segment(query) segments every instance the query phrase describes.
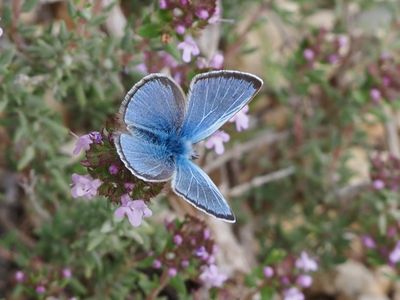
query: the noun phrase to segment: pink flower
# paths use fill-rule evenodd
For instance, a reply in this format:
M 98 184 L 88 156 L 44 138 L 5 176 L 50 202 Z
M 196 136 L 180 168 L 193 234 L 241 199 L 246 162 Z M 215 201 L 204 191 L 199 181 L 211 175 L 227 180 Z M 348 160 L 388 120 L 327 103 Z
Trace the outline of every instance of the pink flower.
M 115 210 L 114 214 L 116 218 L 121 219 L 125 216 L 127 216 L 130 223 L 134 228 L 140 226 L 144 217 L 150 217 L 152 214 L 152 212 L 147 206 L 143 200 L 132 200 L 128 194 L 124 194 L 121 198 L 121 206 Z
M 135 186 L 135 185 L 136 184 L 127 182 L 125 183 L 124 184 L 124 188 L 129 192 L 133 191 L 133 190 Z
M 369 249 L 373 249 L 376 248 L 376 244 L 372 237 L 368 235 L 364 235 L 362 238 L 362 242 L 365 247 Z
M 177 245 L 181 245 L 183 241 L 183 239 L 181 235 L 177 234 L 176 234 L 173 239 L 174 243 Z
M 175 30 L 178 34 L 183 35 L 185 33 L 186 29 L 184 25 L 180 24 L 178 24 L 175 28 Z
M 300 256 L 301 257 L 296 260 L 295 264 L 297 268 L 306 271 L 304 272 L 315 271 L 318 269 L 318 265 L 316 261 L 309 257 L 307 253 L 303 251 Z
M 210 229 L 206 228 L 207 229 L 204 229 L 203 233 L 203 237 L 206 241 L 207 240 L 211 237 L 211 233 Z
M 82 150 L 86 151 L 90 149 L 90 145 L 94 142 L 98 144 L 99 143 L 101 143 L 102 139 L 102 137 L 100 133 L 96 131 L 92 131 L 94 132 L 80 136 L 77 141 L 75 145 L 75 147 L 73 151 L 73 155 L 78 155 Z
M 90 136 L 90 134 L 86 134 L 79 137 L 75 145 L 75 147 L 73 151 L 73 155 L 78 155 L 82 150 L 86 151 L 90 149 L 90 146 L 93 142 Z
M 274 274 L 274 270 L 273 268 L 269 266 L 265 266 L 263 269 L 263 273 L 266 278 L 271 278 Z
M 199 18 L 204 20 L 208 18 L 209 17 L 209 13 L 206 9 L 202 8 L 198 9 L 195 13 Z
M 315 58 L 315 54 L 313 50 L 308 48 L 303 51 L 303 55 L 306 60 L 310 62 L 311 61 Z
M 97 179 L 93 179 L 90 175 L 80 175 L 76 173 L 72 174 L 72 186 L 71 193 L 73 198 L 84 197 L 87 199 L 91 199 L 97 195 L 97 191 L 98 189 L 101 185 L 102 184 L 101 180 Z
M 209 258 L 209 254 L 205 248 L 206 247 L 202 246 L 197 249 L 196 249 L 195 253 L 197 257 L 199 257 L 203 260 L 207 260 Z
M 178 49 L 182 50 L 182 58 L 184 62 L 189 63 L 191 60 L 191 55 L 196 56 L 200 54 L 200 51 L 196 43 L 192 37 L 190 36 L 186 36 L 185 40 L 182 42 L 178 44 Z
M 215 69 L 221 69 L 223 66 L 224 61 L 224 57 L 222 53 L 218 52 L 211 58 L 209 66 Z
M 224 57 L 222 53 L 218 52 L 212 57 L 210 61 L 207 61 L 207 59 L 203 57 L 199 57 L 197 60 L 197 67 L 200 69 L 211 68 L 216 69 L 220 69 L 223 67 Z
M 237 131 L 239 132 L 243 130 L 248 129 L 249 125 L 249 117 L 247 114 L 247 113 L 249 110 L 249 108 L 247 104 L 246 106 L 230 119 L 230 122 L 235 122 L 236 128 Z
M 168 8 L 168 4 L 167 0 L 159 0 L 159 8 L 162 9 L 166 9 Z
M 398 241 L 394 249 L 390 252 L 389 257 L 389 261 L 393 264 L 398 264 L 396 263 L 400 262 L 400 241 Z
M 212 16 L 209 18 L 208 23 L 210 24 L 214 24 L 220 22 L 221 18 L 221 10 L 220 1 L 216 1 L 216 5 L 215 10 Z
M 42 294 L 45 293 L 46 290 L 44 286 L 42 285 L 40 285 L 36 287 L 36 291 L 38 294 Z
M 331 54 L 330 56 L 329 54 L 328 61 L 330 64 L 336 64 L 339 60 L 339 58 L 337 54 Z
M 25 273 L 21 271 L 17 271 L 14 276 L 15 280 L 20 283 L 24 281 L 25 279 Z
M 349 38 L 348 37 L 344 35 L 340 35 L 338 38 L 338 44 L 340 48 L 344 47 L 348 44 L 349 40 Z
M 305 288 L 307 288 L 311 286 L 313 281 L 312 277 L 310 275 L 306 274 L 301 274 L 297 279 L 297 284 L 302 287 Z
M 119 169 L 115 164 L 111 164 L 109 167 L 109 169 L 108 169 L 110 174 L 112 175 L 116 175 L 118 173 Z
M 205 267 L 199 277 L 202 282 L 208 287 L 221 287 L 223 284 L 227 279 L 227 278 L 226 274 L 220 272 L 216 265 L 212 264 L 213 265 L 207 266 Z
M 188 260 L 184 260 L 181 262 L 181 266 L 185 268 L 189 266 L 189 261 Z
M 294 287 L 291 288 L 284 291 L 283 300 L 303 300 L 305 299 L 304 295 L 298 288 Z
M 374 88 L 370 90 L 370 96 L 372 100 L 376 103 L 378 103 L 381 99 L 382 96 L 380 90 L 379 90 L 375 88 Z
M 62 274 L 64 278 L 68 279 L 72 277 L 72 272 L 70 268 L 65 268 L 62 270 Z
M 168 271 L 168 276 L 171 277 L 175 277 L 177 274 L 177 269 L 175 268 L 169 268 Z
M 379 190 L 383 189 L 385 186 L 385 185 L 384 181 L 380 180 L 381 179 L 377 179 L 373 181 L 373 185 L 374 189 Z
M 98 144 L 102 142 L 102 137 L 101 133 L 97 131 L 94 131 L 90 133 L 89 134 L 90 137 L 94 143 Z
M 205 144 L 206 149 L 210 149 L 214 148 L 215 152 L 219 155 L 223 154 L 224 152 L 224 143 L 229 141 L 230 139 L 230 135 L 225 132 L 221 130 L 218 131 L 217 131 L 209 138 L 208 138 Z
M 157 269 L 161 268 L 162 264 L 160 260 L 156 259 L 155 261 L 154 259 L 153 266 L 153 267 Z
M 0 38 L 3 34 L 3 28 L 0 27 Z

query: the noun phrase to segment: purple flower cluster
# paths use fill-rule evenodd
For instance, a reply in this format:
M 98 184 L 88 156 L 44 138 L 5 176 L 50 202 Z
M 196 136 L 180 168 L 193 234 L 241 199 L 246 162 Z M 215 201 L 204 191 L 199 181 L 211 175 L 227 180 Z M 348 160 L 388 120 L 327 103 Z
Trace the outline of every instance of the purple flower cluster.
M 312 273 L 318 270 L 318 263 L 314 258 L 310 257 L 307 252 L 303 251 L 298 258 L 295 258 L 288 256 L 281 262 L 274 266 L 268 265 L 263 268 L 263 274 L 268 284 L 272 284 L 272 282 L 279 285 L 282 292 L 282 296 L 284 300 L 303 300 L 305 297 L 301 290 L 310 287 L 313 282 Z
M 326 63 L 331 65 L 335 65 L 342 61 L 348 52 L 349 44 L 349 38 L 344 35 L 334 35 L 330 32 L 322 28 L 314 35 L 310 37 L 306 40 L 306 47 L 302 51 L 303 58 L 305 63 L 310 67 L 314 67 L 315 63 Z
M 379 257 L 386 263 L 390 265 L 394 266 L 400 263 L 400 222 L 394 221 L 389 224 L 387 229 L 384 235 L 383 235 L 377 230 L 375 226 L 368 231 L 369 233 L 361 236 L 361 240 L 362 244 L 366 250 L 367 256 L 370 252 L 374 258 Z
M 370 98 L 374 103 L 378 103 L 384 99 L 391 101 L 397 99 L 400 95 L 400 83 L 397 79 L 400 75 L 400 63 L 392 56 L 388 54 L 382 54 L 378 60 L 378 61 L 368 66 L 368 73 L 373 84 L 370 88 Z
M 170 277 L 176 276 L 179 272 L 183 272 L 190 264 L 196 264 L 201 271 L 199 279 L 207 288 L 216 287 L 221 287 L 227 279 L 227 275 L 220 270 L 217 266 L 215 256 L 217 250 L 211 237 L 210 230 L 206 227 L 205 223 L 193 217 L 187 217 L 182 223 L 176 222 L 167 222 L 166 227 L 171 236 L 171 242 L 167 244 L 163 252 L 154 259 L 153 263 L 153 267 L 157 269 L 164 269 Z
M 202 28 L 206 25 L 218 22 L 220 17 L 220 9 L 215 0 L 194 1 L 184 0 L 159 0 L 159 9 L 169 12 L 172 20 L 170 25 L 175 31 L 179 35 L 183 35 L 187 31 L 191 29 L 197 29 Z
M 394 191 L 398 191 L 400 184 L 400 159 L 399 159 L 393 155 L 387 155 L 383 153 L 378 153 L 371 158 L 371 169 L 370 173 L 371 175 L 372 187 L 376 190 L 388 189 Z
M 39 297 L 45 295 L 49 297 L 71 299 L 68 290 L 68 284 L 73 276 L 73 272 L 69 267 L 65 267 L 61 270 L 45 264 L 40 259 L 34 259 L 30 262 L 33 264 L 24 271 L 19 270 L 14 273 L 14 282 L 19 285 L 23 285 L 25 290 L 29 290 L 32 295 L 35 294 Z

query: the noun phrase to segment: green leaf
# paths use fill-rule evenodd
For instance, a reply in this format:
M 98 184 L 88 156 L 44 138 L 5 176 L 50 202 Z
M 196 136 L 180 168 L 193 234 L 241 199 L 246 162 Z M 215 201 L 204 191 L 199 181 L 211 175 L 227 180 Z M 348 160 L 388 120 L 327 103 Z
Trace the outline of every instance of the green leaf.
M 37 5 L 38 1 L 39 0 L 25 0 L 24 2 L 23 0 L 22 11 L 24 12 L 28 12 L 30 11 Z
M 19 161 L 17 167 L 18 170 L 21 170 L 25 168 L 34 158 L 35 154 L 35 150 L 33 146 L 31 145 L 26 148 L 26 149 L 23 156 L 22 157 Z
M 5 69 L 11 62 L 14 56 L 14 51 L 12 49 L 8 49 L 4 51 L 2 49 L 2 53 L 0 55 L 0 69 Z
M 142 26 L 138 29 L 138 34 L 143 37 L 150 38 L 154 38 L 160 36 L 161 32 L 161 30 L 159 24 L 150 23 Z

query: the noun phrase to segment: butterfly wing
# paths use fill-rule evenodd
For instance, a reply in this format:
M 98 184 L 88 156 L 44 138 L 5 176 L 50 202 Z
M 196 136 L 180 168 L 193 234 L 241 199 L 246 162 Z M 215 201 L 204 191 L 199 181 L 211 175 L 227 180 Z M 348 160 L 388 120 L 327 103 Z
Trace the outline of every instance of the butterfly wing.
M 248 103 L 260 89 L 263 83 L 261 79 L 251 74 L 235 71 L 213 71 L 196 76 L 192 81 L 188 98 L 188 106 L 181 130 L 181 135 L 189 140 L 194 144 L 208 137 L 218 129 Z
M 175 169 L 175 159 L 169 155 L 162 141 L 155 135 L 149 132 L 138 129 L 135 129 L 130 132 L 117 135 L 114 140 L 118 154 L 125 165 L 135 176 L 143 180 L 156 182 L 159 181 L 165 181 L 171 178 Z
M 166 139 L 170 136 L 176 135 L 182 125 L 185 108 L 185 98 L 180 88 L 173 80 L 166 76 L 161 74 L 153 74 L 145 77 L 130 90 L 126 96 L 121 106 L 120 111 L 123 120 L 129 132 L 117 134 L 114 139 L 118 154 L 125 165 L 135 176 L 143 180 L 150 181 L 166 181 L 171 177 L 175 169 L 175 158 L 169 154 L 166 143 Z
M 127 126 L 146 130 L 156 134 L 170 133 L 176 131 L 181 125 L 183 121 L 185 108 L 185 97 L 181 89 L 172 79 L 165 75 L 161 74 L 152 74 L 145 77 L 132 88 L 127 94 L 121 106 L 120 111 L 123 121 Z
M 200 169 L 199 167 L 186 158 L 179 158 L 176 164 L 176 171 L 174 174 L 172 181 L 172 187 L 175 192 L 197 208 L 220 219 L 230 222 L 235 222 L 235 218 L 228 204 L 218 189 L 205 172 Z

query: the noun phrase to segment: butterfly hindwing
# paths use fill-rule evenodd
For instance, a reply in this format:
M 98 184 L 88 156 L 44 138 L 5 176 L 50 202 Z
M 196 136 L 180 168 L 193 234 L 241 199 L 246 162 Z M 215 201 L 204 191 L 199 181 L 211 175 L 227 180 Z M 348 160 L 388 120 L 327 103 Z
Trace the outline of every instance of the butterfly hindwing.
M 205 172 L 201 170 L 198 166 L 193 163 L 188 159 L 184 158 L 179 158 L 176 163 L 176 171 L 174 174 L 172 181 L 172 187 L 175 192 L 197 208 L 220 219 L 230 222 L 235 222 L 235 218 L 228 204 L 218 189 Z
M 198 75 L 192 80 L 188 97 L 187 109 L 183 123 L 181 135 L 189 140 L 194 144 L 208 137 L 218 129 L 249 102 L 262 86 L 262 80 L 256 76 L 246 73 L 234 71 L 214 71 Z
M 115 143 L 119 156 L 127 168 L 137 177 L 146 181 L 166 181 L 171 178 L 175 169 L 175 159 L 169 155 L 162 141 L 152 134 L 143 130 L 135 129 L 130 132 L 118 134 L 115 139 Z

